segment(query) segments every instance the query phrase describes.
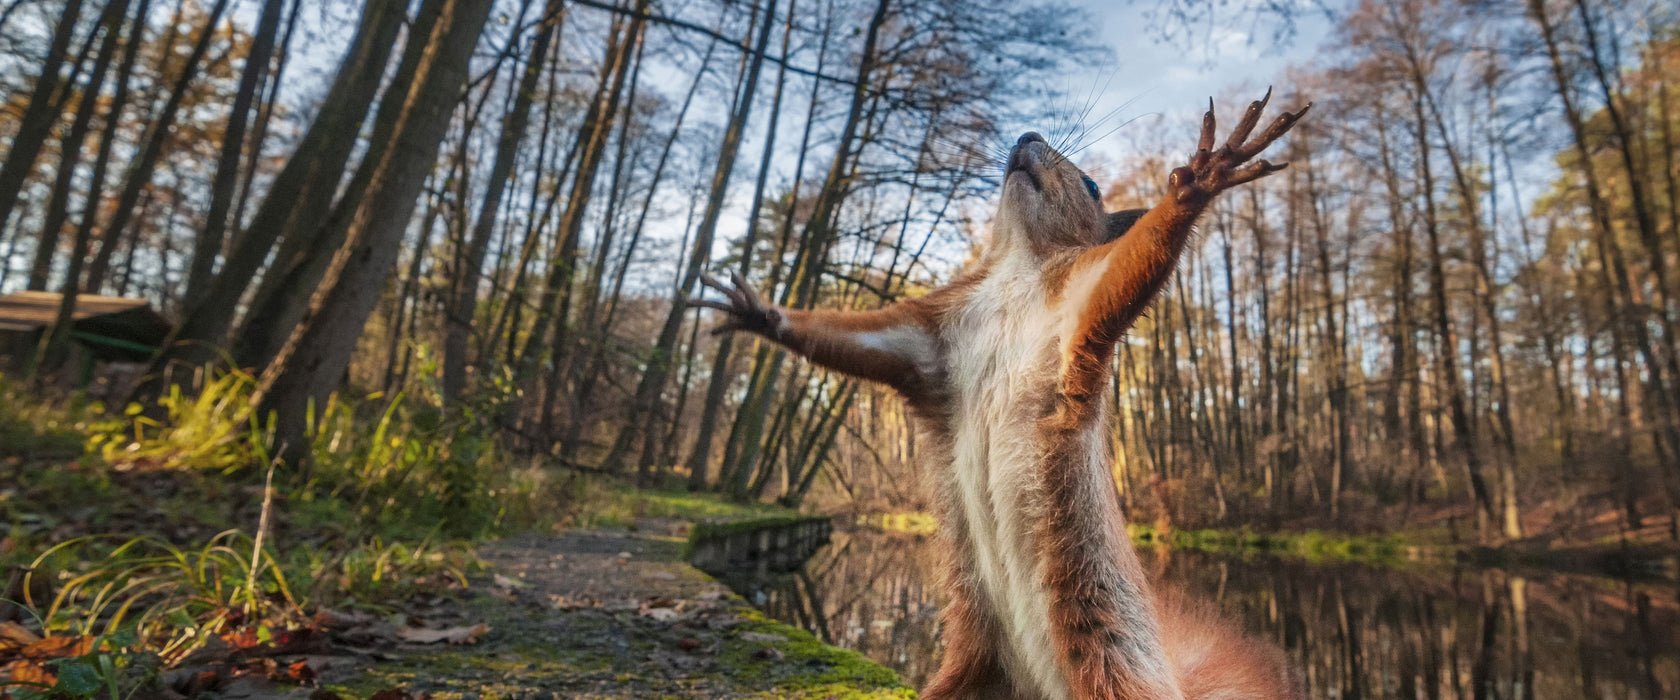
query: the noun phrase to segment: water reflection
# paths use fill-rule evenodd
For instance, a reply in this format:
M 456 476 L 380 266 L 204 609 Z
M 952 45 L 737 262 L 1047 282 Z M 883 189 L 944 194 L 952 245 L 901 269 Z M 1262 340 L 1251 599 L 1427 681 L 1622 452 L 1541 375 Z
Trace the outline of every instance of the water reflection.
M 1277 641 L 1297 663 L 1314 698 L 1542 699 L 1557 698 L 1649 700 L 1680 697 L 1680 589 L 1671 583 L 1632 583 L 1611 578 L 1531 572 L 1520 575 L 1497 570 L 1398 571 L 1355 565 L 1317 565 L 1262 557 L 1239 559 L 1153 549 L 1141 552 L 1163 585 L 1189 591 L 1242 622 L 1251 633 Z M 939 599 L 932 539 L 867 531 L 836 532 L 831 543 L 793 574 L 729 582 L 771 616 L 802 626 L 831 643 L 857 650 L 896 669 L 918 687 L 937 665 Z

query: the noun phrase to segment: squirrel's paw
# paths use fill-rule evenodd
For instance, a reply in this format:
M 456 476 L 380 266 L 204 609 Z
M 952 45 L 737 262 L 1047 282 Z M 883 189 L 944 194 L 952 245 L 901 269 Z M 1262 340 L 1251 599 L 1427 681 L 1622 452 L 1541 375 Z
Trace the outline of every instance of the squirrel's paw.
M 764 303 L 755 290 L 737 273 L 731 272 L 731 285 L 725 285 L 709 275 L 701 274 L 700 281 L 706 286 L 723 294 L 728 301 L 720 302 L 702 299 L 691 299 L 686 302 L 689 306 L 715 309 L 727 313 L 725 321 L 713 330 L 713 334 L 737 331 L 749 331 L 773 338 L 781 320 L 781 314 L 773 307 Z
M 1198 149 L 1188 165 L 1174 169 L 1169 178 L 1169 192 L 1178 202 L 1206 201 L 1226 189 L 1255 180 L 1285 168 L 1287 163 L 1274 164 L 1264 159 L 1250 161 L 1293 127 L 1311 109 L 1312 103 L 1295 112 L 1285 112 L 1252 142 L 1248 140 L 1271 96 L 1270 88 L 1265 96 L 1250 105 L 1224 145 L 1214 149 L 1216 124 L 1211 97 L 1209 110 L 1205 114 Z

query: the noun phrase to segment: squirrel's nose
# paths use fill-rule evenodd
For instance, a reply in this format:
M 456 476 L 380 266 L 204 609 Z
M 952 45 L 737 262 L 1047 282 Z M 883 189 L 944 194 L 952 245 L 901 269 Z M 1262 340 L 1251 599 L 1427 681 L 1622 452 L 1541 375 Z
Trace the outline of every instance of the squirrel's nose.
M 1030 131 L 1021 135 L 1017 140 L 1016 147 L 1022 147 L 1033 142 L 1045 142 L 1044 137 L 1035 131 Z

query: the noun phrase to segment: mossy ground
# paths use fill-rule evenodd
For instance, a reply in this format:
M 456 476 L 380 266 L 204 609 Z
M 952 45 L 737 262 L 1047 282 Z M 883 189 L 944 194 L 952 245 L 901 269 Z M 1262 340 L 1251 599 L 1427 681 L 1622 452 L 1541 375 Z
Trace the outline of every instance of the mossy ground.
M 215 693 L 304 698 L 321 689 L 352 699 L 391 689 L 440 698 L 522 697 L 891 698 L 913 696 L 896 675 L 856 654 L 829 647 L 802 631 L 763 619 L 744 602 L 680 559 L 687 533 L 699 521 L 795 517 L 794 511 L 773 506 L 735 504 L 714 495 L 639 489 L 605 478 L 574 478 L 557 481 L 560 507 L 547 509 L 549 520 L 530 518 L 456 538 L 389 518 L 353 518 L 356 494 L 278 483 L 269 554 L 301 595 L 295 624 L 322 607 L 366 611 L 389 624 L 392 613 L 407 615 L 400 624 L 436 629 L 485 623 L 492 629 L 469 646 L 399 644 L 389 633 L 373 642 L 349 642 L 339 636 L 320 662 L 319 690 L 244 675 L 221 682 Z M 0 575 L 25 565 L 58 543 L 87 540 L 47 564 L 48 569 L 120 571 L 134 555 L 114 559 L 125 543 L 141 537 L 167 553 L 191 553 L 226 530 L 255 527 L 264 501 L 260 471 L 248 467 L 235 473 L 177 460 L 113 460 L 87 436 L 116 434 L 110 417 L 86 406 L 0 399 Z M 526 534 L 498 541 L 480 538 L 524 530 Z M 0 383 L 0 398 L 17 398 L 11 388 Z M 226 571 L 209 584 L 242 578 Z
M 767 619 L 707 576 L 673 558 L 682 541 L 668 535 L 594 531 L 547 537 L 528 536 L 488 545 L 481 551 L 490 568 L 487 580 L 475 580 L 445 614 L 452 623 L 487 623 L 493 630 L 472 646 L 444 647 L 398 646 L 353 677 L 326 687 L 346 698 L 362 698 L 390 688 L 440 699 L 510 697 L 623 698 L 914 698 L 895 673 L 853 652 L 826 645 L 804 630 Z
M 769 504 L 731 502 L 718 493 L 692 493 L 679 489 L 652 490 L 636 488 L 614 480 L 596 479 L 580 485 L 574 499 L 577 511 L 570 515 L 572 525 L 583 528 L 640 529 L 645 525 L 667 519 L 688 522 L 797 515 L 796 511 Z

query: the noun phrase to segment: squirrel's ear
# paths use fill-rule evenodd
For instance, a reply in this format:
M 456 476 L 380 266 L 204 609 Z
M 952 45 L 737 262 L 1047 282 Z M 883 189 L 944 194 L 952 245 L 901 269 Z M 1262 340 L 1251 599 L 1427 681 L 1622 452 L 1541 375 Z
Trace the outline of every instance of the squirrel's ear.
M 1110 213 L 1106 215 L 1105 242 L 1116 240 L 1125 234 L 1148 210 L 1144 209 L 1130 209 Z

